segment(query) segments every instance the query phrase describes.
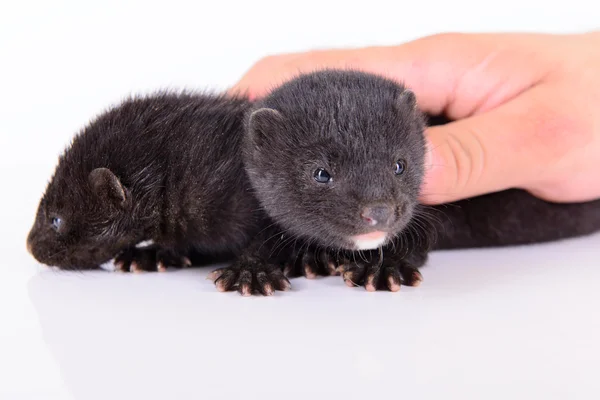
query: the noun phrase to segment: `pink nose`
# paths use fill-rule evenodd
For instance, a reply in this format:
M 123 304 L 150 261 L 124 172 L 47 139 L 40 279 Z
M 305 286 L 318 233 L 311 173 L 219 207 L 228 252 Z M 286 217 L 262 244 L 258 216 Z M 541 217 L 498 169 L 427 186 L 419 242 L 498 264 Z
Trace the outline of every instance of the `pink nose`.
M 363 220 L 368 226 L 385 225 L 389 224 L 393 213 L 392 207 L 388 206 L 375 206 L 371 207 L 365 207 L 360 215 Z

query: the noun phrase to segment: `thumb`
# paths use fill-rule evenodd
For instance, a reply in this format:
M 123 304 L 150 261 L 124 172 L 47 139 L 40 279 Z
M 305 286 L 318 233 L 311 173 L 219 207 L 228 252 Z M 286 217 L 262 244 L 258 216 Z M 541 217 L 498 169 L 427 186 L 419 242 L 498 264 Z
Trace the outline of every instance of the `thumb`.
M 542 105 L 536 88 L 490 111 L 444 125 L 431 127 L 426 130 L 428 148 L 425 166 L 425 176 L 421 192 L 421 201 L 426 204 L 439 204 L 515 187 L 524 187 L 535 178 L 536 179 L 570 148 L 569 123 Z

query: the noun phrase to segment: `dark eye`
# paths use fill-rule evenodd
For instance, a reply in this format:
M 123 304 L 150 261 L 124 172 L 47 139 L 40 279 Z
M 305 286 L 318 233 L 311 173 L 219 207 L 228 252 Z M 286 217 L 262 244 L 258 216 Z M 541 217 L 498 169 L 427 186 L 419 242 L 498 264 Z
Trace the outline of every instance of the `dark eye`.
M 59 230 L 62 224 L 62 219 L 58 217 L 53 217 L 51 221 L 51 223 L 54 229 L 57 231 Z
M 395 164 L 394 169 L 394 173 L 397 175 L 401 175 L 405 172 L 406 168 L 406 161 L 402 160 L 398 160 Z
M 318 169 L 314 171 L 314 175 L 313 175 L 315 180 L 320 183 L 327 183 L 331 181 L 332 179 L 330 175 L 326 170 L 322 168 L 318 168 Z

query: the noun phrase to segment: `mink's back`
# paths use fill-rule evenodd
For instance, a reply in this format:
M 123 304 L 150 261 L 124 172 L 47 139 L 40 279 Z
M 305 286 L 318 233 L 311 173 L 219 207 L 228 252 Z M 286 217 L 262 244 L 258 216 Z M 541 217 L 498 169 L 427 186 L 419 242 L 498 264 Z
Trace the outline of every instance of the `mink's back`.
M 600 200 L 578 203 L 551 203 L 538 198 L 521 189 L 511 189 L 433 207 L 441 212 L 435 214 L 441 225 L 437 234 L 436 249 L 451 249 L 521 245 L 553 241 L 591 234 L 600 230 Z
M 70 149 L 62 158 L 61 162 L 66 165 L 75 165 L 86 173 L 97 167 L 110 168 L 132 193 L 139 214 L 151 219 L 156 219 L 154 236 L 159 235 L 164 242 L 192 247 L 200 251 L 217 252 L 243 246 L 256 224 L 252 217 L 257 205 L 249 194 L 240 154 L 244 130 L 243 117 L 250 105 L 247 99 L 208 94 L 160 92 L 145 96 L 132 97 L 105 112 L 88 125 L 74 140 Z M 185 243 L 191 239 L 194 243 Z

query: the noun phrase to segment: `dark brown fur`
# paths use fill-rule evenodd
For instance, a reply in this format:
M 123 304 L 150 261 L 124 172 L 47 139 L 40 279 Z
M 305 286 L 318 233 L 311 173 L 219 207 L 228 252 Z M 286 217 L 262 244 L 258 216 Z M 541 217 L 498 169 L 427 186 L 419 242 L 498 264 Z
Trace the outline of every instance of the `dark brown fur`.
M 243 133 L 243 117 L 250 104 L 246 99 L 204 94 L 160 92 L 149 96 L 130 98 L 100 115 L 77 134 L 62 156 L 40 202 L 35 222 L 28 237 L 28 247 L 36 259 L 42 263 L 67 269 L 96 268 L 124 250 L 120 265 L 134 263 L 137 268 L 155 270 L 159 262 L 166 264 L 186 264 L 185 257 L 238 253 L 256 231 L 258 225 L 256 214 L 257 204 L 253 196 L 247 195 L 249 187 L 242 165 L 241 148 Z M 142 240 L 153 240 L 155 245 L 147 249 L 135 249 L 135 245 Z M 61 218 L 60 226 L 53 224 L 53 218 Z

